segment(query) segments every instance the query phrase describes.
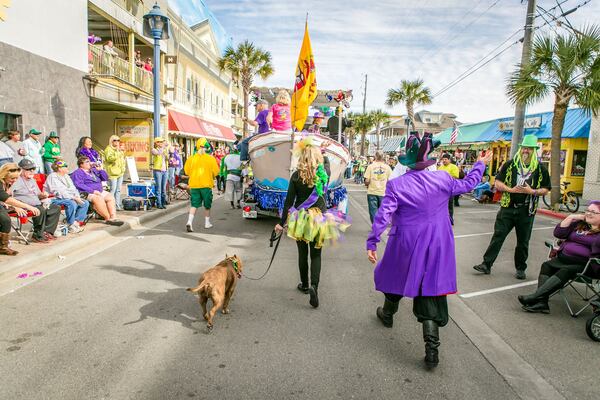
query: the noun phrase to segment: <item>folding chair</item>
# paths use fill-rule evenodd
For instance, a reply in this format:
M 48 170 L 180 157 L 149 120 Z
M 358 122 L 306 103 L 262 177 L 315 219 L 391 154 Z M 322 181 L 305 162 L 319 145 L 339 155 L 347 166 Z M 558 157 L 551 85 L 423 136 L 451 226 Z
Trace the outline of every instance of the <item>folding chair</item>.
M 189 189 L 184 188 L 182 185 L 183 185 L 180 181 L 180 177 L 181 176 L 177 175 L 175 177 L 174 198 L 178 200 L 187 200 L 190 198 Z
M 22 223 L 21 217 L 19 217 L 15 211 L 9 211 L 8 213 L 9 217 L 14 218 L 15 223 L 11 223 L 12 228 L 15 232 L 17 236 L 17 240 L 20 242 L 24 242 L 28 246 L 31 242 L 30 238 L 33 234 L 33 229 L 28 232 L 23 232 L 23 226 L 28 222 L 32 222 L 28 220 L 33 216 L 33 213 L 29 211 L 27 213 L 27 221 Z
M 591 271 L 591 265 L 595 263 L 600 265 L 600 258 L 590 258 L 586 264 L 584 270 L 581 272 L 576 274 L 576 276 L 568 282 L 558 291 L 553 294 L 560 293 L 572 317 L 576 318 L 585 310 L 590 307 L 595 305 L 600 299 L 600 278 L 595 277 L 591 277 L 588 275 Z M 575 311 L 564 292 L 567 287 L 570 287 L 579 297 L 585 304 L 583 307 L 576 311 Z M 546 241 L 545 244 L 549 249 L 549 258 L 558 250 L 560 241 Z M 586 289 L 582 291 L 575 286 L 575 284 L 583 284 Z

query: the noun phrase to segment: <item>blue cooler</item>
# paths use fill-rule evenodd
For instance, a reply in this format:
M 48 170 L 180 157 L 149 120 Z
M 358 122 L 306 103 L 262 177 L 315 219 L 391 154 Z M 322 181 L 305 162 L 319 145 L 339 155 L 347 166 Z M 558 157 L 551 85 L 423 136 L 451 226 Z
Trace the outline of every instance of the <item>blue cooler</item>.
M 153 201 L 156 197 L 156 187 L 154 181 L 139 181 L 141 182 L 127 184 L 128 194 L 129 197 L 134 197 L 141 198 L 144 203 L 144 209 L 149 208 Z

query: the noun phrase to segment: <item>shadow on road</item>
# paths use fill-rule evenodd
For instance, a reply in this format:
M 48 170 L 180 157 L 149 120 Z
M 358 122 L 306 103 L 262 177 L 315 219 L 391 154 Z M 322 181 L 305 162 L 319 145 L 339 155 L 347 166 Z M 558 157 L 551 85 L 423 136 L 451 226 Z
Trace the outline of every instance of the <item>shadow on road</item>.
M 149 302 L 139 309 L 140 315 L 138 319 L 124 323 L 124 325 L 128 325 L 138 323 L 150 318 L 174 321 L 180 323 L 183 327 L 197 331 L 197 328 L 193 327 L 192 323 L 197 321 L 200 314 L 200 310 L 197 297 L 186 291 L 186 288 L 196 283 L 200 273 L 190 273 L 168 270 L 162 265 L 148 261 L 139 259 L 134 261 L 149 265 L 153 268 L 139 268 L 127 266 L 122 266 L 108 265 L 100 266 L 101 269 L 114 271 L 123 274 L 136 277 L 170 282 L 179 287 L 174 289 L 169 289 L 165 292 L 138 292 L 136 297 Z

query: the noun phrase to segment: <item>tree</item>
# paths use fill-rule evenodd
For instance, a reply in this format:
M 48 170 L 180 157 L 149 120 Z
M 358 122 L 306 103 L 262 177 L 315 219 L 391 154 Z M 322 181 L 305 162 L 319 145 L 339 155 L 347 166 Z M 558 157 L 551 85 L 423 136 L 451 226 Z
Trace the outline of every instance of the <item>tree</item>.
M 354 115 L 353 120 L 353 124 L 356 131 L 361 133 L 361 140 L 360 155 L 364 157 L 365 149 L 366 133 L 374 126 L 374 122 L 373 117 L 371 113 L 363 113 Z
M 259 76 L 264 80 L 273 74 L 274 70 L 271 61 L 271 53 L 255 46 L 252 42 L 245 40 L 234 49 L 231 45 L 226 48 L 222 58 L 220 58 L 218 64 L 221 71 L 225 70 L 230 72 L 234 80 L 242 85 L 243 95 L 244 118 L 248 118 L 248 100 L 250 91 L 255 77 Z M 248 130 L 248 125 L 244 121 L 243 130 L 243 136 L 247 138 Z
M 381 127 L 390 121 L 390 115 L 382 110 L 378 109 L 371 112 L 372 118 L 374 123 L 376 127 L 376 142 L 377 150 L 380 150 L 380 135 Z
M 572 100 L 582 108 L 596 116 L 600 107 L 600 27 L 590 26 L 580 33 L 572 33 L 567 35 L 547 36 L 539 36 L 534 39 L 531 58 L 528 65 L 517 65 L 517 69 L 508 77 L 507 94 L 513 103 L 520 102 L 530 105 L 540 101 L 551 93 L 554 97 L 551 149 L 551 182 L 552 186 L 551 201 L 554 208 L 558 206 L 560 198 L 560 181 L 561 169 L 560 160 L 561 138 L 567 110 Z
M 400 88 L 396 89 L 389 89 L 387 94 L 386 105 L 391 107 L 402 102 L 406 105 L 407 113 L 411 121 L 414 123 L 414 108 L 415 104 L 420 105 L 426 105 L 431 104 L 433 98 L 431 94 L 430 89 L 425 86 L 423 79 L 418 79 L 413 81 L 403 80 L 401 81 Z

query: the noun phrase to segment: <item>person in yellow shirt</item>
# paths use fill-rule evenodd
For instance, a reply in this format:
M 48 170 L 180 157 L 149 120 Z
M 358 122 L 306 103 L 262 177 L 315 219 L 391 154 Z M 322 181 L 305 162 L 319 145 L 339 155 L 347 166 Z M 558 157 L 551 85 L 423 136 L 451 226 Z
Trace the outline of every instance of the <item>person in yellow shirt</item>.
M 371 223 L 373 223 L 374 218 L 380 206 L 385 193 L 387 182 L 392 172 L 392 170 L 389 165 L 384 162 L 384 155 L 380 152 L 375 153 L 375 161 L 368 166 L 364 174 L 365 184 L 367 187 L 367 197 L 369 212 Z
M 451 162 L 451 155 L 447 153 L 442 155 L 441 164 L 438 168 L 438 170 L 444 171 L 448 173 L 449 175 L 455 179 L 459 179 L 460 173 L 458 166 Z M 454 208 L 454 199 L 455 198 L 451 197 L 448 204 L 448 208 L 450 217 L 451 224 L 454 225 L 454 220 L 453 216 Z
M 193 232 L 193 221 L 197 208 L 204 206 L 205 210 L 205 228 L 208 229 L 213 226 L 210 221 L 210 210 L 212 205 L 214 182 L 215 178 L 219 173 L 219 167 L 215 158 L 211 155 L 206 153 L 210 152 L 211 146 L 205 138 L 199 138 L 196 144 L 196 153 L 192 156 L 188 158 L 184 166 L 185 175 L 189 176 L 190 200 L 191 204 L 186 227 L 188 232 Z

